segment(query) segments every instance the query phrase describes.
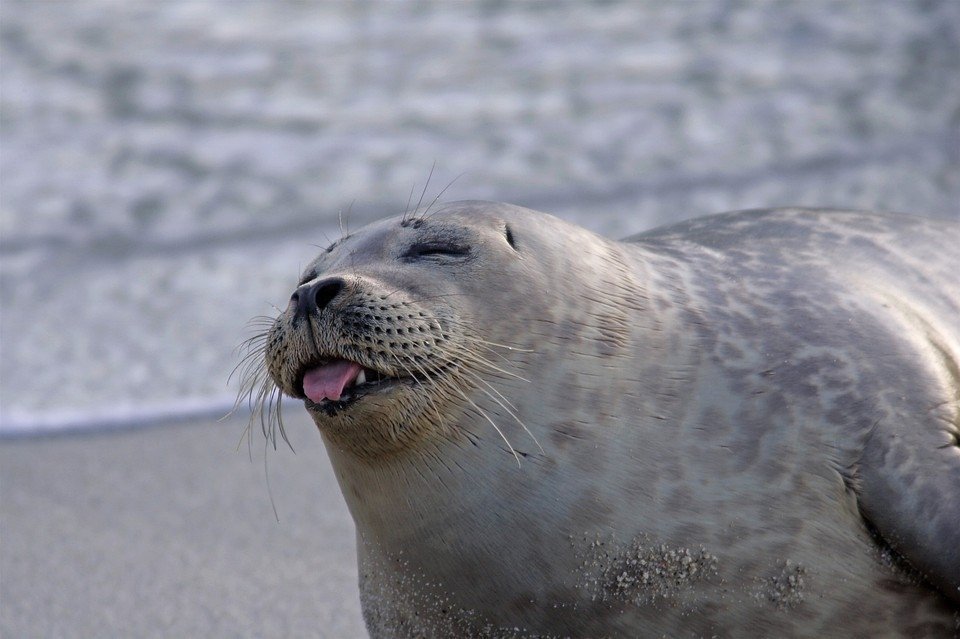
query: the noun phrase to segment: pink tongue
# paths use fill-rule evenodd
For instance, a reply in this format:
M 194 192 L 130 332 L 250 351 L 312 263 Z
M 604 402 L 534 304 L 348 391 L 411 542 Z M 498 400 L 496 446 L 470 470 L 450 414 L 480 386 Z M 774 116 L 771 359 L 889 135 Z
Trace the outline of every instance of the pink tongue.
M 332 363 L 307 371 L 303 380 L 303 390 L 307 397 L 317 404 L 324 399 L 338 401 L 346 386 L 355 381 L 362 369 L 359 364 L 344 360 L 339 360 Z

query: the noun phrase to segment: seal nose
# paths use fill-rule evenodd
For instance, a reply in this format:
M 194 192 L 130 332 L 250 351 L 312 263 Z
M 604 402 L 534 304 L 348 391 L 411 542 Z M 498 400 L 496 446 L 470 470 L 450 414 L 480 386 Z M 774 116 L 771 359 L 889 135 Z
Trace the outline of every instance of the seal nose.
M 328 278 L 319 281 L 302 285 L 292 294 L 291 301 L 295 308 L 294 319 L 298 319 L 323 310 L 340 292 L 344 286 L 344 281 L 340 278 Z

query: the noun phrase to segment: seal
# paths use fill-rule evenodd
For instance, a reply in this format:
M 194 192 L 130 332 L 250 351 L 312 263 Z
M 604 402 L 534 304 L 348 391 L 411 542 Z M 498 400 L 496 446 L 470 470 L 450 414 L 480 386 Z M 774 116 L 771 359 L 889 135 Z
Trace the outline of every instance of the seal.
M 361 604 L 371 637 L 950 636 L 960 632 L 960 276 L 960 225 L 953 221 L 869 213 L 797 209 L 747 211 L 711 216 L 613 242 L 548 215 L 506 204 L 460 201 L 431 212 L 382 220 L 337 241 L 307 267 L 287 307 L 258 342 L 264 365 L 261 400 L 280 392 L 301 399 L 318 427 L 356 527 Z

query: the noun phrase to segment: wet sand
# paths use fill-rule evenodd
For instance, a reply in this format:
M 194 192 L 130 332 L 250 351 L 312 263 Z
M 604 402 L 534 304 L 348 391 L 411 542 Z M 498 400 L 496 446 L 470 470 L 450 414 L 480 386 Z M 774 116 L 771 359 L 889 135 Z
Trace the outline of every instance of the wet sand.
M 235 449 L 245 423 L 240 418 L 222 423 L 204 421 L 121 432 L 0 441 L 0 486 L 2 490 L 0 565 L 0 634 L 4 637 L 127 637 L 186 636 L 365 637 L 359 610 L 353 527 L 318 434 L 304 416 L 293 415 L 285 421 L 297 454 L 284 447 L 268 453 L 269 477 L 279 522 L 273 513 L 264 470 L 263 438 L 256 432 L 251 460 L 246 447 Z

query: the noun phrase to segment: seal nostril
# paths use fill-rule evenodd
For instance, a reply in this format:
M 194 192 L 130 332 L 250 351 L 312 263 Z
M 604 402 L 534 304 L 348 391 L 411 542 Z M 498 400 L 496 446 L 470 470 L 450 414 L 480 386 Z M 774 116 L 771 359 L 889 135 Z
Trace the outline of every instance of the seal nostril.
M 317 308 L 322 310 L 343 288 L 343 284 L 342 280 L 336 279 L 325 282 L 321 282 L 315 294 L 315 300 Z
M 311 284 L 305 284 L 297 289 L 291 297 L 291 304 L 295 310 L 295 320 L 323 310 L 341 291 L 344 287 L 344 281 L 339 278 L 331 278 Z

